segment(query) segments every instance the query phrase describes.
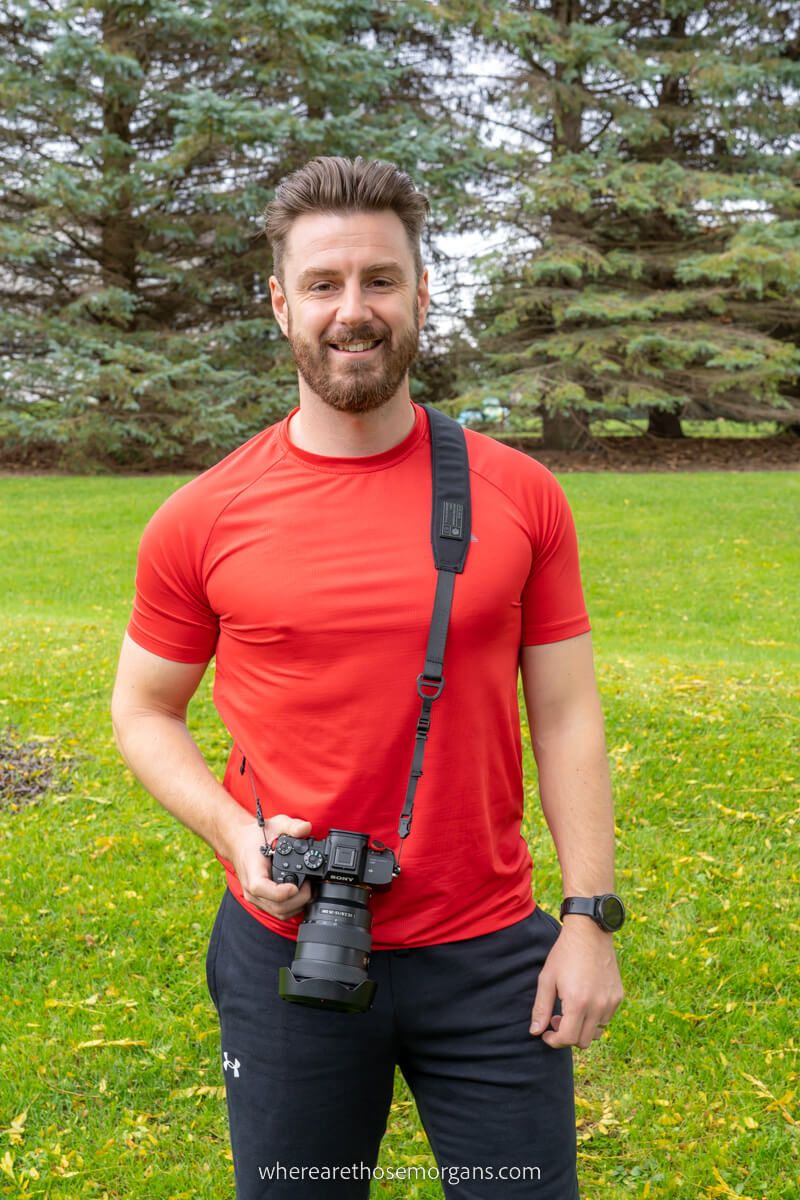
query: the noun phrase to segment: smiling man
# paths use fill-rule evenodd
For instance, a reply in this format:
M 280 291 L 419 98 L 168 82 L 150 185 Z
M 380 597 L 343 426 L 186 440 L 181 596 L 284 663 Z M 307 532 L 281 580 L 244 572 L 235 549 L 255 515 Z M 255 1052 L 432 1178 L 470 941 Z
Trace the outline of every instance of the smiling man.
M 296 257 L 300 254 L 310 262 L 298 273 L 292 272 L 292 305 L 288 303 L 284 287 L 274 275 L 271 281 L 274 311 L 284 333 L 288 337 L 300 376 L 300 400 L 307 410 L 316 398 L 337 411 L 366 414 L 384 406 L 402 389 L 408 391 L 407 372 L 417 354 L 420 327 L 428 308 L 427 271 L 417 285 L 403 224 L 395 214 L 388 212 L 354 215 L 327 213 L 307 214 L 296 219 L 291 235 Z M 343 252 L 348 256 L 345 268 L 341 262 Z
M 455 591 L 445 660 L 447 686 L 438 702 L 400 875 L 371 897 L 374 1004 L 359 1014 L 284 1002 L 277 984 L 302 947 L 297 928 L 314 895 L 309 879 L 276 883 L 265 846 L 288 834 L 309 865 L 329 830 L 357 831 L 396 850 L 419 713 L 416 679 L 424 659 L 436 577 L 431 556 L 431 436 L 426 411 L 411 401 L 408 376 L 430 301 L 419 243 L 429 204 L 407 175 L 389 163 L 319 157 L 284 180 L 266 211 L 265 228 L 273 248 L 272 307 L 298 367 L 298 406 L 171 497 L 150 520 L 140 546 L 134 608 L 122 650 L 112 705 L 116 738 L 127 763 L 154 797 L 215 850 L 228 882 L 207 949 L 207 981 L 218 1015 L 238 1199 L 326 1196 L 366 1200 L 388 1117 L 397 1066 L 414 1094 L 447 1197 L 573 1200 L 578 1196 L 571 1048 L 599 1038 L 623 996 L 611 938 L 625 913 L 613 890 L 613 816 L 603 728 L 572 518 L 562 489 L 540 463 L 467 430 L 473 541 Z M 558 853 L 564 885 L 563 926 L 533 901 L 530 854 L 520 831 L 524 797 L 517 684 L 521 672 L 543 808 Z M 212 775 L 187 729 L 187 705 L 215 655 L 215 703 L 233 741 L 222 784 Z M 346 962 L 330 929 L 353 915 L 344 902 L 318 919 L 315 952 L 321 960 Z

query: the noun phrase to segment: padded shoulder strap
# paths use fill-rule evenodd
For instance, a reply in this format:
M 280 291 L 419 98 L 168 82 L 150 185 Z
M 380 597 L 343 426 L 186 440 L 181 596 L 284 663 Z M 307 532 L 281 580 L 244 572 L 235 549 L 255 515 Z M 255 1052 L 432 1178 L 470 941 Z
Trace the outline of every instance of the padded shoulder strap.
M 425 749 L 430 730 L 432 705 L 444 688 L 443 664 L 456 575 L 463 572 L 471 540 L 471 512 L 469 466 L 464 431 L 458 423 L 430 405 L 423 405 L 428 415 L 431 435 L 432 459 L 432 506 L 431 541 L 438 576 L 423 672 L 417 678 L 417 689 L 421 702 L 421 710 L 417 725 L 413 758 L 404 805 L 398 828 L 401 844 L 410 832 L 413 807 L 418 780 L 421 776 Z
M 432 449 L 432 506 L 431 539 L 435 564 L 438 570 L 463 572 L 471 538 L 471 513 L 469 467 L 464 430 L 459 423 L 432 406 L 422 405 L 428 415 Z

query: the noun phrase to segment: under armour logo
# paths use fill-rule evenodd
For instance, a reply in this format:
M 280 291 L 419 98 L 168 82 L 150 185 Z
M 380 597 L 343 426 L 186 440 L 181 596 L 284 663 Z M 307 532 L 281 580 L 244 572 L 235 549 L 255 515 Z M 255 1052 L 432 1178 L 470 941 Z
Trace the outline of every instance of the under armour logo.
M 233 1070 L 234 1078 L 238 1078 L 240 1065 L 238 1058 L 234 1058 L 233 1060 L 229 1059 L 227 1052 L 223 1051 L 224 1057 L 223 1067 L 226 1072 L 230 1068 Z

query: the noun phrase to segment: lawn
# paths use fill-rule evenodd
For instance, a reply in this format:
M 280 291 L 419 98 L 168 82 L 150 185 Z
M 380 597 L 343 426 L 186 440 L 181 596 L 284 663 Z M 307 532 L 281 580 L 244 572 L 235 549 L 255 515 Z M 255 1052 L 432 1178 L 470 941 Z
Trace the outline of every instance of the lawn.
M 575 1054 L 582 1200 L 639 1198 L 787 1200 L 800 1192 L 798 1081 L 798 766 L 797 535 L 800 475 L 774 472 L 676 475 L 570 475 L 562 478 L 577 520 L 617 804 L 619 887 L 631 916 L 617 943 L 627 997 L 601 1042 Z M 181 480 L 158 478 L 2 478 L 0 728 L 55 756 L 51 790 L 34 802 L 0 809 L 0 1196 L 221 1200 L 233 1194 L 215 1014 L 205 988 L 202 959 L 223 883 L 212 853 L 146 796 L 122 766 L 111 738 L 108 704 L 117 653 L 130 606 L 137 539 L 148 516 Z M 434 1160 L 400 1079 L 380 1165 L 431 1168 Z M 528 749 L 528 832 L 535 859 L 537 897 L 556 911 L 561 893 L 554 851 L 536 801 L 535 769 Z M 222 770 L 228 741 L 210 703 L 210 672 L 189 714 L 193 732 L 212 765 Z M 373 1197 L 440 1197 L 439 1184 L 422 1180 L 373 1183 Z

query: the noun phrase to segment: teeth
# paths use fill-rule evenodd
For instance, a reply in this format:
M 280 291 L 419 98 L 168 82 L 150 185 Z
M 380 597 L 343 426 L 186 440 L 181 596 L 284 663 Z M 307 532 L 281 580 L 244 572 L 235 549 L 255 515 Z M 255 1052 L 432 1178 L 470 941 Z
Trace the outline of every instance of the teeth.
M 335 348 L 341 350 L 349 352 L 356 352 L 370 349 L 379 344 L 379 340 L 369 342 L 364 342 L 352 343 L 345 345 L 335 345 Z

